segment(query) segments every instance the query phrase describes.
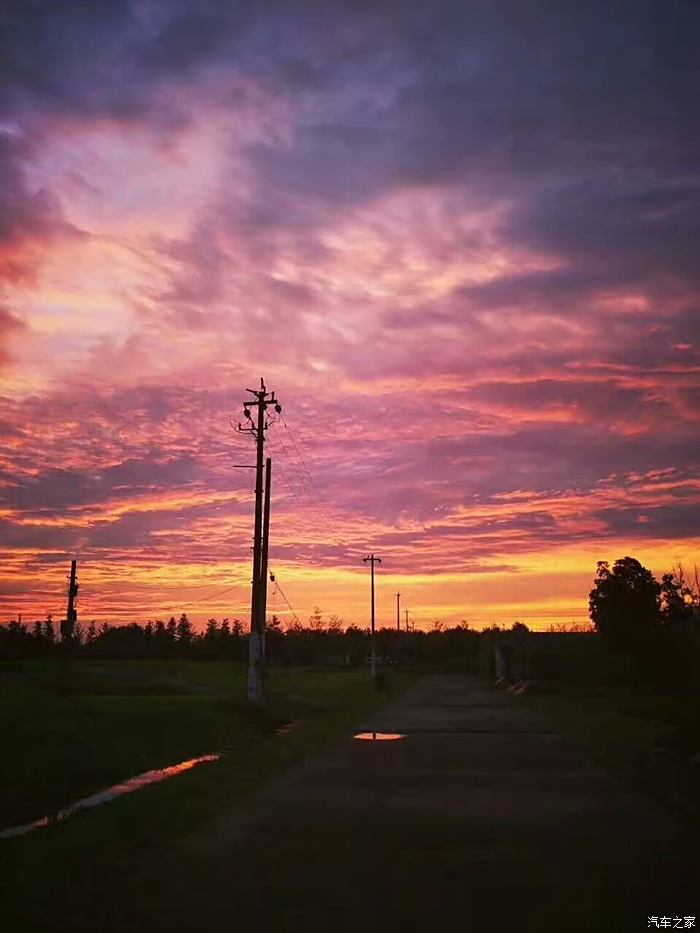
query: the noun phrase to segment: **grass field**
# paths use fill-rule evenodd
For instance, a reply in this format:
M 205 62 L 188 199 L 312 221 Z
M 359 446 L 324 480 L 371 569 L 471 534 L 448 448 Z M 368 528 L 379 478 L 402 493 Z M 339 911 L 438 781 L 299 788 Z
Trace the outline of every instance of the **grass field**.
M 245 666 L 231 663 L 132 661 L 78 661 L 68 671 L 53 660 L 4 663 L 0 668 L 0 732 L 3 736 L 4 764 L 0 772 L 0 828 L 42 816 L 74 800 L 143 771 L 170 765 L 191 757 L 224 750 L 227 765 L 271 737 L 284 722 L 299 721 L 300 725 L 327 725 L 374 700 L 366 673 L 295 669 L 274 670 L 269 679 L 268 702 L 263 713 L 254 713 L 244 704 Z
M 98 904 L 117 895 L 124 885 L 118 874 L 128 865 L 131 884 L 147 874 L 182 839 L 202 831 L 221 816 L 234 811 L 249 792 L 353 726 L 367 711 L 407 682 L 396 676 L 386 691 L 373 691 L 366 671 L 283 669 L 270 671 L 267 711 L 254 715 L 243 702 L 245 670 L 242 665 L 199 662 L 79 661 L 71 671 L 61 670 L 56 661 L 6 662 L 0 669 L 0 718 L 5 754 L 0 776 L 1 827 L 7 827 L 46 815 L 57 808 L 138 773 L 206 753 L 223 751 L 222 759 L 81 814 L 67 822 L 0 842 L 0 874 L 3 880 L 6 919 L 0 927 L 14 931 L 83 930 L 88 900 Z M 277 733 L 279 725 L 295 722 L 292 731 Z
M 582 749 L 587 758 L 616 774 L 661 804 L 700 824 L 700 757 L 700 704 L 698 696 L 645 696 L 629 688 L 612 686 L 586 687 L 559 682 L 540 686 L 540 690 L 513 699 L 514 703 L 526 706 L 551 723 L 568 739 Z

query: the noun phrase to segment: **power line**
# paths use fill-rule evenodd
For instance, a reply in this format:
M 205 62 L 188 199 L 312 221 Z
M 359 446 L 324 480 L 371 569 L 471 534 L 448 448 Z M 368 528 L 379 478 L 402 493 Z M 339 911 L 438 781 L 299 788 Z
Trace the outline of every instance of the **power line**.
M 216 593 L 210 594 L 193 601 L 181 605 L 180 608 L 185 608 L 188 606 L 194 605 L 211 600 L 237 589 L 241 588 L 243 584 L 237 584 L 226 588 Z
M 301 461 L 295 463 L 292 456 L 284 442 L 282 434 L 278 434 L 276 439 L 290 468 L 294 470 L 296 474 L 296 481 L 300 489 L 306 496 L 311 507 L 317 515 L 323 519 L 324 523 L 328 521 L 323 514 L 318 504 L 314 499 L 311 489 L 307 481 L 302 472 L 301 465 Z
M 312 510 L 299 496 L 296 491 L 290 478 L 289 477 L 285 468 L 280 462 L 278 457 L 276 461 L 276 466 L 279 471 L 283 483 L 287 488 L 301 511 L 314 522 L 321 520 L 324 525 L 326 521 L 317 509 Z M 273 452 L 278 453 L 274 444 L 268 438 L 268 442 L 272 448 Z
M 276 432 L 276 439 L 290 467 L 296 470 L 298 486 L 305 495 L 313 512 L 322 525 L 331 527 L 336 544 L 341 545 L 341 538 L 337 519 L 330 509 L 315 482 L 298 444 L 290 428 L 282 416 L 281 420 L 284 425 L 296 455 L 296 461 L 285 443 L 281 432 Z
M 337 529 L 333 529 L 329 516 L 323 514 L 310 496 L 307 485 L 303 484 L 303 477 L 297 475 L 296 483 L 290 479 L 285 468 L 280 464 L 277 446 L 278 444 L 288 461 L 287 466 L 299 472 L 299 467 L 293 461 L 289 461 L 289 454 L 279 434 L 277 434 L 272 450 L 278 455 L 277 466 L 280 472 L 283 484 L 287 487 L 299 510 L 301 517 L 306 519 L 311 524 L 316 535 L 325 541 L 328 536 L 329 525 L 331 525 L 331 536 L 338 546 L 342 546 Z M 297 484 L 301 493 L 306 493 L 305 497 L 301 498 L 294 485 Z
M 276 589 L 282 597 L 297 623 L 301 627 L 303 626 L 296 613 L 278 582 L 277 579 L 277 575 L 270 570 L 271 575 L 274 579 Z
M 310 470 L 302 454 L 296 439 L 295 435 L 289 427 L 283 414 L 281 419 L 295 449 L 304 469 L 315 492 L 318 501 L 321 506 L 328 514 L 331 519 L 335 522 L 336 520 L 325 497 L 316 483 Z
M 192 589 L 197 589 L 208 588 L 212 586 L 212 583 L 208 583 L 206 584 L 187 584 L 177 585 L 169 584 L 164 588 L 173 590 Z

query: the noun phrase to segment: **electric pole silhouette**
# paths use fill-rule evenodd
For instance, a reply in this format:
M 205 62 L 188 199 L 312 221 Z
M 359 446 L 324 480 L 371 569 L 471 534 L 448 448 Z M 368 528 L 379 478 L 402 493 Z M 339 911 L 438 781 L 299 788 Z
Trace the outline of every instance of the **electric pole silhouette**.
M 376 662 L 375 639 L 375 599 L 374 576 L 374 569 L 375 563 L 381 564 L 381 559 L 372 554 L 362 559 L 364 564 L 369 562 L 371 570 L 371 658 L 370 656 L 372 682 L 376 684 Z
M 271 481 L 271 458 L 267 457 L 265 464 L 265 484 L 262 541 L 259 598 L 259 617 L 262 621 L 262 657 L 264 662 L 266 655 L 265 645 L 267 588 L 268 568 L 269 540 Z
M 397 606 L 397 631 L 400 631 L 400 596 L 401 596 L 400 592 L 396 592 Z
M 76 579 L 77 573 L 77 562 L 75 558 L 71 562 L 71 567 L 68 590 L 68 594 L 66 618 L 60 625 L 61 636 L 63 642 L 69 642 L 73 638 L 75 626 L 77 619 L 77 611 L 75 608 L 75 600 L 77 597 L 79 586 Z
M 266 604 L 267 549 L 269 529 L 269 504 L 271 463 L 268 457 L 265 490 L 263 475 L 265 432 L 272 422 L 266 417 L 267 407 L 272 406 L 278 415 L 282 409 L 273 392 L 268 392 L 262 378 L 260 390 L 247 389 L 254 397 L 254 401 L 243 401 L 243 413 L 250 425 L 244 428 L 239 421 L 237 431 L 250 434 L 256 439 L 256 460 L 255 511 L 253 549 L 253 565 L 247 687 L 247 698 L 250 703 L 258 705 L 263 702 L 264 686 L 264 639 Z M 257 407 L 257 414 L 255 420 L 250 412 Z M 263 528 L 263 497 L 265 501 L 265 512 Z

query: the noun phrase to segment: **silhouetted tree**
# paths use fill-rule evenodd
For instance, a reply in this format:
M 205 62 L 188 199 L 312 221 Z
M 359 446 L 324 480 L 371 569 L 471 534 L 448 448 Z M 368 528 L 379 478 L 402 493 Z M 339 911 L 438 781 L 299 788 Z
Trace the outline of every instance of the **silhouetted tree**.
M 594 588 L 589 595 L 589 609 L 591 619 L 597 631 L 614 647 L 635 655 L 648 649 L 651 638 L 660 625 L 660 599 L 661 587 L 649 570 L 633 557 L 625 557 L 615 561 L 612 571 L 607 561 L 598 561 Z
M 327 626 L 329 632 L 336 634 L 342 633 L 344 624 L 343 620 L 337 614 L 333 614 L 329 616 Z
M 194 634 L 192 624 L 185 613 L 182 613 L 177 623 L 176 635 L 178 646 L 180 653 L 187 653 L 192 642 Z
M 323 630 L 324 626 L 322 614 L 320 609 L 317 605 L 311 615 L 310 615 L 308 620 L 310 629 L 316 632 Z
M 686 581 L 683 567 L 679 563 L 678 567 L 674 567 L 671 573 L 663 574 L 661 586 L 661 610 L 663 618 L 666 623 L 678 625 L 690 623 L 698 617 L 698 608 L 700 600 L 693 586 Z
M 56 637 L 52 617 L 49 613 L 43 625 L 43 632 L 45 641 L 53 646 Z
M 171 616 L 165 626 L 162 647 L 160 657 L 170 657 L 174 656 L 176 650 L 177 630 L 177 622 L 174 616 Z
M 169 641 L 165 625 L 162 620 L 156 620 L 154 626 L 152 646 L 153 656 L 161 658 L 167 656 L 167 652 Z
M 36 654 L 39 644 L 28 631 L 25 625 L 14 619 L 6 626 L 0 626 L 0 658 L 7 659 L 12 659 L 26 657 Z

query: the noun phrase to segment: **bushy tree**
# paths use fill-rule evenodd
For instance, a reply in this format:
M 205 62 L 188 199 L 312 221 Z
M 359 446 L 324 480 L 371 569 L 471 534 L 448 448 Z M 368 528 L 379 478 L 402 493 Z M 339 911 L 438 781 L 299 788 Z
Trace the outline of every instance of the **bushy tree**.
M 614 647 L 634 654 L 644 650 L 649 646 L 650 640 L 661 624 L 660 605 L 661 587 L 650 572 L 635 558 L 628 556 L 615 561 L 611 570 L 608 561 L 598 561 L 594 587 L 589 593 L 589 607 L 590 617 L 597 631 Z
M 336 614 L 331 614 L 328 618 L 327 628 L 329 632 L 336 634 L 342 633 L 344 627 L 344 623 L 341 617 Z
M 697 620 L 700 601 L 697 589 L 692 582 L 687 582 L 682 565 L 680 563 L 677 567 L 673 567 L 672 572 L 663 575 L 661 586 L 661 610 L 664 621 L 670 624 L 683 625 Z

